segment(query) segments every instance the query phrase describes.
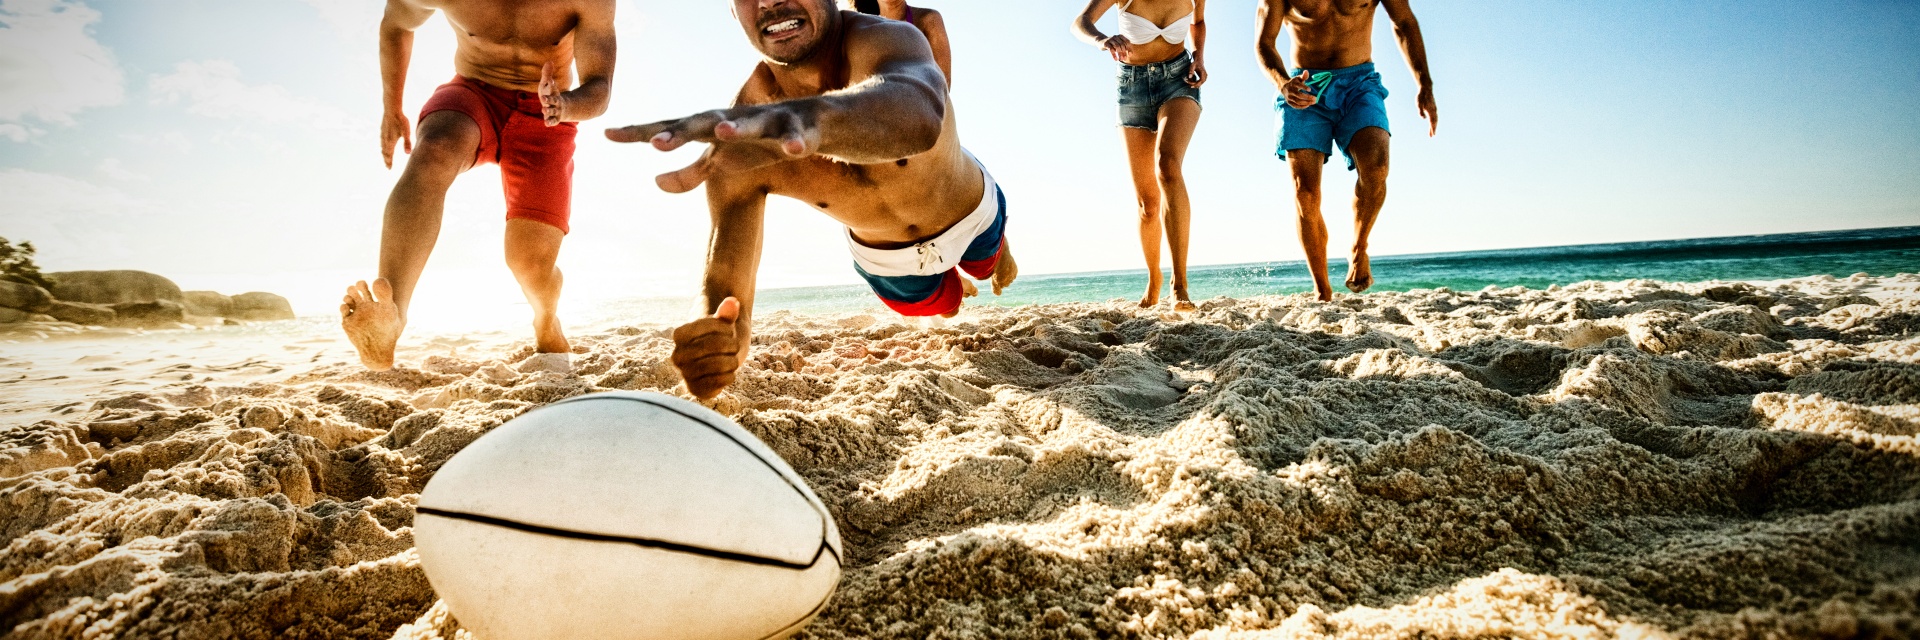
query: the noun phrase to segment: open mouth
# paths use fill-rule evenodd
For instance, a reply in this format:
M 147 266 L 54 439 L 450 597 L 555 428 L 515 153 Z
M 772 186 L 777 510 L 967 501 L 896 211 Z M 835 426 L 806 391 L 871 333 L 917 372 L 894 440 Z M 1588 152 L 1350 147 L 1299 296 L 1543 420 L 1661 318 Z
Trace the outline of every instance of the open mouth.
M 790 18 L 762 26 L 762 32 L 765 37 L 775 40 L 780 40 L 797 34 L 805 24 L 804 18 Z

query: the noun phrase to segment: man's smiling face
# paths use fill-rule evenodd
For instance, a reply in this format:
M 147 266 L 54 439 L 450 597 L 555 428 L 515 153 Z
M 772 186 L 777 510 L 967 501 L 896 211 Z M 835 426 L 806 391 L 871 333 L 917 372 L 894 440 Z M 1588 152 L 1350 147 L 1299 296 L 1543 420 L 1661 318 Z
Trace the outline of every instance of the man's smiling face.
M 806 59 L 824 40 L 831 24 L 837 17 L 837 10 L 831 0 L 734 0 L 734 11 L 755 47 L 769 60 L 783 64 L 791 64 Z

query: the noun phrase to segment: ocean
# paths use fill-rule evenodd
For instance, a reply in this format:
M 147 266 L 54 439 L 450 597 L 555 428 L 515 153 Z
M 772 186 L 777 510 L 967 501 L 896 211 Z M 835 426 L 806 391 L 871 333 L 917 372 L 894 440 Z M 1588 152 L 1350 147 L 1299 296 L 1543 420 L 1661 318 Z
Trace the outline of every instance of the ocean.
M 1590 280 L 1650 279 L 1672 281 L 1733 280 L 1773 280 L 1826 274 L 1842 278 L 1858 272 L 1878 276 L 1920 271 L 1920 226 L 1445 253 L 1373 257 L 1374 291 L 1400 291 L 1446 287 L 1456 290 L 1477 290 L 1488 286 L 1541 288 Z M 987 292 L 967 303 L 1001 306 L 1076 301 L 1137 300 L 1144 288 L 1145 269 L 1023 276 L 998 298 Z M 1189 267 L 1190 293 L 1196 301 L 1220 296 L 1233 297 L 1311 292 L 1312 282 L 1304 260 Z M 762 313 L 779 308 L 804 313 L 842 312 L 880 308 L 869 291 L 857 285 L 766 290 L 759 293 L 756 305 Z M 1344 293 L 1345 259 L 1343 255 L 1331 264 L 1330 275 L 1338 293 Z M 1170 299 L 1171 288 L 1163 288 L 1163 299 Z

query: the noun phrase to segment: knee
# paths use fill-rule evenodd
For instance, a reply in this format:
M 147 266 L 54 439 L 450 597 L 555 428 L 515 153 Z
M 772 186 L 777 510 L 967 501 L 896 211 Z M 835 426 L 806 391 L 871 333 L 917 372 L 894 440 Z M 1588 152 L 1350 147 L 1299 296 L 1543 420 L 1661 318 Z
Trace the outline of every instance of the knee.
M 506 261 L 511 271 L 520 277 L 548 275 L 556 271 L 557 248 L 551 249 L 523 244 L 510 244 L 506 252 Z
M 424 175 L 449 176 L 456 175 L 467 167 L 474 158 L 474 144 L 462 144 L 458 139 L 438 138 L 430 138 L 423 136 L 407 159 L 406 172 L 410 177 L 418 178 Z
M 1156 159 L 1156 174 L 1159 182 L 1163 185 L 1178 183 L 1183 181 L 1182 167 L 1183 159 L 1177 155 L 1163 154 Z

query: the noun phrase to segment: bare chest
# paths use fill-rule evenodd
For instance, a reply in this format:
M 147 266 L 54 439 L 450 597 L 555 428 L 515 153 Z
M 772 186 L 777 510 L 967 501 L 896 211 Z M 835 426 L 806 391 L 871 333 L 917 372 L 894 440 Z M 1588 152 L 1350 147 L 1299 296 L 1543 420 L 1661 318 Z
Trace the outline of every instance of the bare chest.
M 504 47 L 519 50 L 542 50 L 560 46 L 566 43 L 577 23 L 579 11 L 574 0 L 445 0 L 441 7 L 460 40 L 485 47 Z
M 1370 22 L 1379 0 L 1290 0 L 1289 5 L 1289 19 L 1297 24 L 1342 24 L 1354 22 Z

